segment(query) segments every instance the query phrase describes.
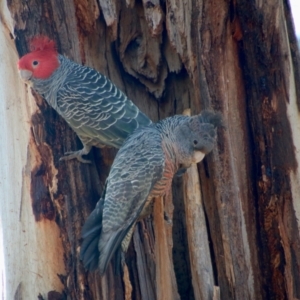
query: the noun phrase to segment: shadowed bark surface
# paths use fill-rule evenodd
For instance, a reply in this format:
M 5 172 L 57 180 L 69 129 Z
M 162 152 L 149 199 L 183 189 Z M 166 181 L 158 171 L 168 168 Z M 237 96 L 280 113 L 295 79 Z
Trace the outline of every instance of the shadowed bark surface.
M 64 1 L 10 0 L 0 2 L 3 7 L 7 5 L 9 12 L 0 14 L 3 36 L 10 63 L 17 80 L 16 59 L 29 51 L 28 42 L 34 35 L 43 34 L 55 40 L 60 53 L 81 64 L 93 67 L 108 77 L 145 113 L 154 121 L 191 109 L 191 114 L 196 114 L 205 108 L 222 111 L 227 129 L 218 131 L 218 146 L 198 165 L 190 169 L 180 178 L 175 178 L 172 189 L 164 199 L 156 199 L 153 214 L 137 224 L 126 258 L 127 271 L 122 278 L 114 275 L 112 264 L 102 279 L 97 273 L 86 273 L 79 259 L 80 235 L 82 225 L 98 200 L 116 152 L 114 149 L 93 149 L 88 157 L 93 163 L 89 165 L 73 161 L 62 162 L 58 159 L 67 151 L 82 147 L 76 135 L 47 103 L 22 83 L 18 81 L 14 94 L 4 93 L 4 103 L 15 105 L 11 112 L 3 112 L 2 125 L 12 139 L 17 136 L 18 126 L 24 130 L 22 144 L 13 143 L 13 148 L 23 149 L 22 161 L 9 158 L 12 168 L 1 171 L 11 189 L 14 181 L 7 174 L 21 174 L 18 197 L 2 192 L 16 201 L 16 214 L 9 214 L 10 205 L 2 205 L 1 212 L 6 273 L 6 291 L 8 299 L 188 299 L 300 299 L 300 247 L 299 230 L 300 208 L 300 178 L 299 174 L 300 152 L 300 92 L 299 53 L 293 27 L 289 4 L 286 0 L 266 1 L 232 0 L 228 1 L 176 0 L 125 0 L 69 0 Z M 15 222 L 19 238 L 12 242 L 14 233 L 10 222 Z M 0 157 L 6 157 L 10 148 L 3 147 Z M 164 218 L 164 209 L 173 223 L 168 223 Z M 5 79 L 1 84 L 5 91 Z

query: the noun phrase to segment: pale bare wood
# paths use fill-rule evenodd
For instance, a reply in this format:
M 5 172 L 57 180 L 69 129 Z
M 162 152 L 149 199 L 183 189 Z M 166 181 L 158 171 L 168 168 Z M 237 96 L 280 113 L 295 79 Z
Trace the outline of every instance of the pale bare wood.
M 208 238 L 207 229 L 203 208 L 200 189 L 199 177 L 196 165 L 192 165 L 183 176 L 184 178 L 184 191 L 185 213 L 187 228 L 187 235 L 189 247 L 189 252 L 192 276 L 192 281 L 194 290 L 195 298 L 204 300 L 208 299 L 212 299 L 213 296 L 214 282 L 211 257 Z
M 28 94 L 26 86 L 19 78 L 16 66 L 18 56 L 12 36 L 14 29 L 13 21 L 7 8 L 5 1 L 0 1 L 0 54 L 1 60 L 0 79 L 0 128 L 1 126 L 0 137 L 1 142 L 0 153 L 1 166 L 0 171 L 0 210 L 1 228 L 3 241 L 1 255 L 3 250 L 4 265 L 0 265 L 0 273 L 5 274 L 0 284 L 4 283 L 6 299 L 33 299 L 33 294 L 36 298 L 41 293 L 44 297 L 50 290 L 63 291 L 63 286 L 57 274 L 65 274 L 65 270 L 63 258 L 64 253 L 59 228 L 55 221 L 44 219 L 38 225 L 35 223 L 30 192 L 31 170 L 39 164 L 41 159 L 31 135 L 30 115 L 38 109 L 32 96 Z M 50 194 L 56 191 L 56 178 L 51 181 Z M 56 170 L 52 164 L 54 175 Z
M 154 221 L 155 245 L 156 267 L 156 297 L 158 300 L 162 299 L 167 300 L 173 300 L 180 299 L 178 295 L 177 290 L 172 284 L 172 268 L 173 268 L 168 248 L 165 226 L 163 197 L 159 198 L 155 198 L 154 203 L 154 207 L 153 211 Z
M 173 259 L 173 246 L 174 248 L 173 239 L 173 214 L 174 210 L 173 199 L 172 190 L 169 190 L 164 197 L 164 209 L 163 213 L 164 223 L 164 231 L 165 229 L 167 247 L 168 251 L 168 255 L 170 263 L 170 267 L 169 274 L 171 282 L 173 294 L 173 299 L 180 299 L 180 297 L 178 291 L 178 286 L 175 273 Z
M 195 297 L 202 300 L 214 298 L 214 282 L 211 257 L 209 246 L 208 234 L 207 231 L 208 231 L 205 219 L 203 203 L 201 196 L 201 190 L 197 165 L 193 164 L 186 172 L 183 176 L 184 199 L 185 207 L 185 213 L 187 228 L 187 232 L 189 247 L 190 262 L 192 266 L 191 270 L 192 274 L 192 279 Z M 191 109 L 188 108 L 183 111 L 183 115 L 191 116 Z
M 221 299 L 220 296 L 220 288 L 216 286 L 214 286 L 213 293 L 213 300 L 220 300 Z
M 107 275 L 102 279 L 96 274 L 86 275 L 78 258 L 81 226 L 97 200 L 114 156 L 112 150 L 94 151 L 96 164 L 86 167 L 73 162 L 62 166 L 57 161 L 65 149 L 75 148 L 75 135 L 40 98 L 35 98 L 40 110 L 18 80 L 18 75 L 12 72 L 18 57 L 13 53 L 15 46 L 8 33 L 17 35 L 16 43 L 20 56 L 28 52 L 28 39 L 36 33 L 45 33 L 56 39 L 61 52 L 80 63 L 95 67 L 116 82 L 140 108 L 154 120 L 178 113 L 190 106 L 194 115 L 204 107 L 222 111 L 228 130 L 218 134 L 218 146 L 200 165 L 201 193 L 210 230 L 215 275 L 222 290 L 214 289 L 214 294 L 223 299 L 291 299 L 295 295 L 300 295 L 299 280 L 300 250 L 299 227 L 300 156 L 299 127 L 299 53 L 296 46 L 287 1 L 185 1 L 168 0 L 159 2 L 166 15 L 166 28 L 154 35 L 147 20 L 155 20 L 150 8 L 158 5 L 158 1 L 149 1 L 148 13 L 144 8 L 146 1 L 104 1 L 110 5 L 114 5 L 111 26 L 107 28 L 100 11 L 93 7 L 97 1 L 73 0 L 45 2 L 30 0 L 30 10 L 26 1 L 9 0 L 10 14 L 0 8 L 2 22 L 7 31 L 5 41 L 1 43 L 1 70 L 0 92 L 4 93 L 0 114 L 1 140 L 8 142 L 1 145 L 0 184 L 1 217 L 5 227 L 4 234 L 5 262 L 9 274 L 7 288 L 12 296 L 34 299 L 40 293 L 44 297 L 54 289 L 72 299 L 105 299 L 124 298 L 123 286 L 110 268 Z M 152 225 L 143 221 L 140 231 L 135 233 L 133 263 L 127 267 L 132 279 L 133 295 L 138 299 L 155 299 L 155 280 Z M 43 191 L 50 194 L 47 204 L 54 206 L 55 220 L 45 220 L 43 214 L 37 216 L 32 214 L 34 200 L 28 191 L 39 192 L 31 186 L 36 177 L 45 180 Z M 195 273 L 194 266 L 189 260 L 190 254 L 187 248 L 177 262 L 185 261 L 187 274 L 176 273 L 179 289 L 183 283 L 189 288 Z M 172 226 L 165 224 L 167 245 L 161 253 L 171 258 L 170 252 L 178 246 L 172 238 Z M 25 262 L 34 268 L 34 273 L 27 273 L 20 267 Z M 35 261 L 37 254 L 39 258 L 49 260 L 50 264 Z M 187 218 L 183 209 L 180 213 L 183 220 Z M 182 225 L 183 237 L 188 232 Z M 14 249 L 21 249 L 17 257 Z M 182 300 L 187 295 L 181 290 Z M 30 130 L 35 134 L 30 140 Z M 152 28 L 159 28 L 157 21 Z M 184 196 L 176 195 L 178 201 Z
M 193 74 L 195 70 L 195 57 L 192 52 L 193 42 L 191 37 L 192 27 L 192 13 L 196 7 L 193 7 L 193 4 L 191 0 L 188 0 L 184 2 L 179 0 L 171 0 L 166 2 L 166 27 L 171 45 L 175 48 L 177 53 L 180 55 L 181 59 L 184 63 L 190 74 Z M 202 1 L 199 1 L 199 5 L 196 6 L 201 7 Z
M 117 8 L 117 1 L 113 0 L 99 0 L 100 5 L 102 13 L 103 13 L 105 21 L 107 25 L 107 26 L 112 28 L 112 34 L 114 41 L 117 37 L 118 15 Z

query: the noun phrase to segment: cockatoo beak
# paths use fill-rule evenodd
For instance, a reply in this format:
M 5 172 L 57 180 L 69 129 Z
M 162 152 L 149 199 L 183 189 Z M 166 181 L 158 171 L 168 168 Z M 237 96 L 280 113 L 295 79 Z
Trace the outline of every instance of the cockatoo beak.
M 205 153 L 200 151 L 195 151 L 194 154 L 193 159 L 193 163 L 197 163 L 203 160 L 203 159 L 205 155 Z
M 20 77 L 25 81 L 29 81 L 30 80 L 32 76 L 32 72 L 28 70 L 19 70 Z

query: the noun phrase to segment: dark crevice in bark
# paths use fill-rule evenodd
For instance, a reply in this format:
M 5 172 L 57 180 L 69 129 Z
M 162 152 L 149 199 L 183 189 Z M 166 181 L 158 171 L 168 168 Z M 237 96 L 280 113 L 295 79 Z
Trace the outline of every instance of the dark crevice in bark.
M 173 238 L 173 249 L 172 251 L 174 268 L 179 292 L 181 299 L 191 300 L 195 299 L 191 280 L 191 276 L 190 263 L 188 249 L 188 243 L 186 234 L 185 213 L 183 198 L 182 182 L 182 178 L 174 178 L 172 187 L 173 193 L 173 202 L 174 206 L 173 219 L 173 230 L 172 234 Z
M 261 248 L 262 258 L 261 267 L 263 274 L 264 289 L 267 297 L 272 299 L 276 297 L 287 298 L 287 293 L 285 289 L 285 251 L 278 237 L 282 234 L 279 232 L 280 222 L 281 200 L 288 201 L 288 197 L 285 196 L 285 190 L 290 190 L 291 186 L 287 175 L 290 170 L 297 168 L 297 164 L 292 144 L 286 141 L 292 139 L 290 124 L 286 116 L 287 88 L 283 80 L 284 76 L 282 66 L 284 55 L 279 47 L 279 38 L 276 30 L 268 33 L 272 35 L 267 44 L 263 30 L 267 26 L 263 14 L 259 14 L 252 3 L 241 1 L 239 8 L 242 27 L 244 31 L 242 52 L 244 51 L 242 66 L 244 72 L 246 92 L 248 98 L 251 128 L 254 139 L 256 170 L 255 180 L 257 184 L 256 188 L 258 197 L 257 207 L 259 224 L 258 233 L 261 237 Z M 252 30 L 248 29 L 251 22 Z
M 211 235 L 211 231 L 209 222 L 209 218 L 205 210 L 205 208 L 203 204 L 203 209 L 205 218 L 206 228 L 207 226 L 208 244 L 209 246 L 211 259 L 213 271 L 214 279 L 215 286 L 219 286 L 218 279 L 218 271 L 216 261 L 215 250 L 214 252 L 213 241 Z M 203 194 L 202 197 L 203 199 Z

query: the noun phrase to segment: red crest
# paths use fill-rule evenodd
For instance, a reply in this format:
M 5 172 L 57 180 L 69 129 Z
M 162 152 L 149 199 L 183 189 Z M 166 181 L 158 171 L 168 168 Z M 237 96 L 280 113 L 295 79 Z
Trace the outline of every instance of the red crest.
M 45 36 L 40 35 L 33 38 L 31 40 L 29 46 L 30 44 L 30 49 L 32 52 L 35 51 L 42 51 L 44 50 L 57 52 L 56 45 L 54 41 Z

